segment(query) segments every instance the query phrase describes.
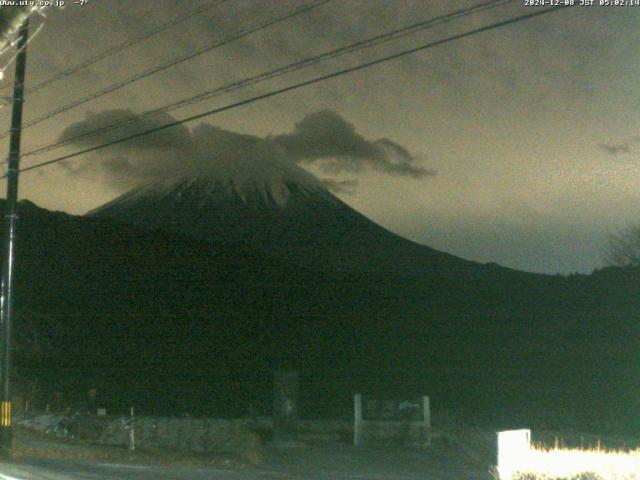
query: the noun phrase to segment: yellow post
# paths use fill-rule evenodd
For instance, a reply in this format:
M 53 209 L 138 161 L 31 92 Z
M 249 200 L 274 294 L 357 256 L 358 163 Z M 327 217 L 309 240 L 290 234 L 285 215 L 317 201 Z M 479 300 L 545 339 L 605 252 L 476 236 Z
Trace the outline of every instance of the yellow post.
M 7 401 L 2 401 L 0 411 L 0 426 L 5 427 L 11 427 L 11 402 Z

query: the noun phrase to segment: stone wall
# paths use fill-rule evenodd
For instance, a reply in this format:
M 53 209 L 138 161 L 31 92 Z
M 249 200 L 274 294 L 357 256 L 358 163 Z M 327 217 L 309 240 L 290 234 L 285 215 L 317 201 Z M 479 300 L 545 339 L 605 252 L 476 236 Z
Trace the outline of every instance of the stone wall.
M 273 424 L 271 418 L 234 419 L 150 417 L 135 417 L 134 437 L 136 448 L 145 449 L 173 449 L 204 453 L 209 452 L 233 454 L 249 461 L 256 461 L 261 454 L 263 443 L 271 441 L 273 434 Z M 126 424 L 129 417 L 101 416 L 91 415 L 80 417 L 74 432 L 79 440 L 85 440 L 95 444 L 128 447 L 131 433 Z M 300 420 L 298 424 L 298 436 L 301 443 L 351 443 L 353 434 L 353 424 L 347 421 L 313 420 Z M 66 435 L 59 427 L 60 423 L 65 417 L 59 414 L 32 414 L 18 414 L 15 418 L 15 426 L 61 438 Z
M 200 453 L 212 452 L 218 454 L 227 453 L 253 463 L 259 463 L 262 452 L 262 441 L 259 431 L 259 424 L 254 421 L 199 418 L 161 418 L 135 417 L 134 438 L 136 449 L 161 449 L 182 450 Z M 91 416 L 81 416 L 73 430 L 74 439 L 100 445 L 128 447 L 130 442 L 130 430 L 127 425 L 128 417 Z M 28 415 L 23 414 L 15 417 L 15 425 L 19 428 L 31 430 L 49 435 L 53 438 L 70 438 L 60 426 L 65 416 L 52 414 Z

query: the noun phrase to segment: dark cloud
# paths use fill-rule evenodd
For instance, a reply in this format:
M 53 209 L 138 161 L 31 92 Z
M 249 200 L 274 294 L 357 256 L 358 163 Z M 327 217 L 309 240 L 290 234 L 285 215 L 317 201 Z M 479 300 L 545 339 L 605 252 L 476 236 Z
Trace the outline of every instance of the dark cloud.
M 324 111 L 309 115 L 296 125 L 291 134 L 262 138 L 257 136 L 241 134 L 203 123 L 191 130 L 185 124 L 136 138 L 95 153 L 90 160 L 77 163 L 66 163 L 64 167 L 75 173 L 104 173 L 108 181 L 126 187 L 154 179 L 194 173 L 210 172 L 220 161 L 231 162 L 240 157 L 245 164 L 273 161 L 295 163 L 316 163 L 329 175 L 345 172 L 356 173 L 369 168 L 391 175 L 421 178 L 434 174 L 430 170 L 414 165 L 414 158 L 405 148 L 388 139 L 369 141 L 356 132 L 355 127 L 334 112 Z M 129 110 L 118 109 L 88 114 L 86 119 L 69 126 L 59 140 L 68 141 L 87 147 L 118 139 L 124 136 L 145 131 L 174 121 L 173 117 L 165 113 L 146 117 L 139 117 Z M 327 178 L 320 180 L 329 190 L 344 193 L 353 192 L 357 184 L 355 180 L 339 180 Z M 97 129 L 102 129 L 99 135 L 88 135 Z M 124 122 L 123 126 L 114 126 Z
M 100 172 L 106 174 L 106 179 L 117 185 L 121 183 L 128 187 L 150 179 L 170 175 L 188 168 L 192 168 L 197 160 L 194 154 L 194 136 L 184 124 L 155 133 L 139 137 L 98 152 L 86 161 L 62 163 L 71 172 L 80 173 Z M 64 130 L 59 141 L 69 141 L 76 138 L 75 144 L 89 147 L 118 139 L 128 135 L 145 131 L 175 121 L 173 117 L 164 113 L 147 118 L 140 118 L 129 110 L 118 109 L 88 114 L 86 120 L 75 123 Z M 100 135 L 87 135 L 99 129 L 102 129 Z M 112 127 L 121 123 L 121 128 Z
M 600 147 L 607 153 L 613 155 L 617 155 L 623 153 L 629 153 L 631 149 L 630 145 L 620 144 L 601 144 Z
M 625 154 L 630 152 L 635 149 L 640 142 L 640 136 L 633 136 L 633 137 L 625 139 L 623 141 L 616 143 L 603 143 L 598 146 L 607 153 L 611 155 Z
M 88 112 L 85 120 L 72 124 L 63 131 L 60 140 L 65 141 L 77 138 L 77 143 L 92 144 L 115 140 L 125 135 L 136 134 L 175 121 L 173 117 L 166 113 L 160 113 L 146 117 L 140 117 L 129 110 L 121 109 L 113 109 L 96 113 Z M 154 134 L 142 136 L 119 145 L 118 148 L 134 151 L 139 150 L 160 150 L 180 148 L 192 141 L 192 135 L 186 125 L 179 125 Z M 100 128 L 100 135 L 88 135 Z M 118 128 L 113 127 L 120 124 Z
M 393 175 L 406 176 L 420 178 L 433 175 L 434 172 L 413 164 L 414 158 L 405 148 L 388 139 L 369 141 L 356 132 L 355 127 L 333 111 L 322 111 L 308 115 L 296 124 L 292 133 L 272 137 L 272 141 L 281 146 L 287 153 L 292 161 L 306 163 L 318 162 L 325 171 L 334 173 L 345 172 L 358 173 L 367 167 Z

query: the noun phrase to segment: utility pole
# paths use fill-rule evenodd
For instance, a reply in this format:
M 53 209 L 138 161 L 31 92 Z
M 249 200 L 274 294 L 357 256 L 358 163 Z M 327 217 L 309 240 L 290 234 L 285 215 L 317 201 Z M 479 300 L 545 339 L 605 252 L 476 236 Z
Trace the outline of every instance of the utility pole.
M 22 117 L 22 108 L 24 100 L 24 88 L 26 64 L 26 49 L 28 34 L 28 25 L 29 21 L 27 17 L 20 29 L 17 45 L 18 53 L 16 61 L 10 143 L 10 149 L 8 159 L 7 184 L 7 198 L 4 227 L 4 252 L 0 299 L 0 377 L 1 381 L 0 390 L 0 448 L 6 450 L 10 448 L 12 444 L 11 391 L 12 316 L 13 310 L 13 273 L 15 257 L 15 234 L 17 215 L 18 184 Z

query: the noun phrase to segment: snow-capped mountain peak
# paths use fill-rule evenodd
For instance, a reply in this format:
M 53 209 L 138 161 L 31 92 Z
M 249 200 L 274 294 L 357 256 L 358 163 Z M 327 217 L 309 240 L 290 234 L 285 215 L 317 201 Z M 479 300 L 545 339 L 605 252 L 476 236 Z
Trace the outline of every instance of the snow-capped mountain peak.
M 176 178 L 164 178 L 141 186 L 92 211 L 87 215 L 113 218 L 147 228 L 171 230 L 203 240 L 248 243 L 268 253 L 311 268 L 351 271 L 421 275 L 425 271 L 455 266 L 458 270 L 464 269 L 469 262 L 412 242 L 392 233 L 360 214 L 329 192 L 316 177 L 296 165 L 273 160 L 257 161 L 238 160 L 214 163 L 206 174 L 192 175 L 185 174 Z

